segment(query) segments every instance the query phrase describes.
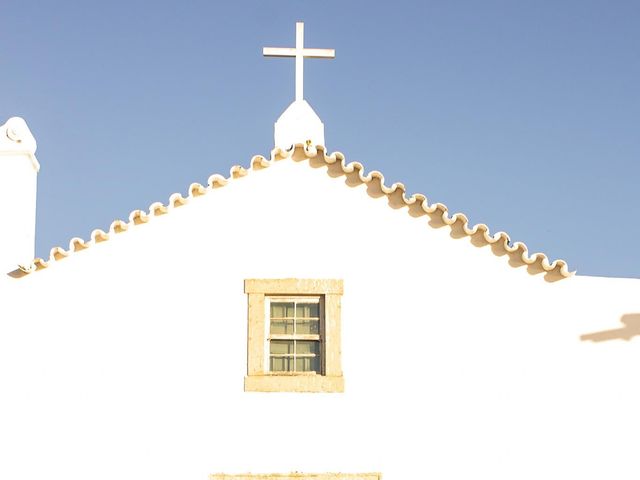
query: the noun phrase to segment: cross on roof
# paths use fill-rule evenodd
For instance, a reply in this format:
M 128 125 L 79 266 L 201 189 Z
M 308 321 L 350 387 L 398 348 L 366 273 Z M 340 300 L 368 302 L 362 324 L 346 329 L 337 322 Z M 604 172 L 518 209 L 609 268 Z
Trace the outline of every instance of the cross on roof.
M 299 101 L 303 100 L 303 58 L 335 58 L 335 49 L 327 49 L 304 48 L 304 22 L 296 22 L 296 48 L 263 47 L 263 56 L 280 57 L 295 57 L 296 61 L 295 66 L 295 100 Z

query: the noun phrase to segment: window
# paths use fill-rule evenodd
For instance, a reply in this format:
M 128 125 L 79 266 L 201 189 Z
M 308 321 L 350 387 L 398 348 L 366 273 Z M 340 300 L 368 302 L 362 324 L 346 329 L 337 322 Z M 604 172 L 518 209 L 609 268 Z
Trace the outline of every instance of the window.
M 322 345 L 321 332 L 321 297 L 317 296 L 297 297 L 269 296 L 266 300 L 269 317 L 267 336 L 269 349 L 269 372 L 291 372 L 295 373 L 312 372 L 318 374 L 322 373 L 322 358 L 321 349 Z
M 248 295 L 248 366 L 244 391 L 343 392 L 344 384 L 341 368 L 340 337 L 340 302 L 343 291 L 343 280 L 325 279 L 249 279 L 245 280 L 245 291 Z

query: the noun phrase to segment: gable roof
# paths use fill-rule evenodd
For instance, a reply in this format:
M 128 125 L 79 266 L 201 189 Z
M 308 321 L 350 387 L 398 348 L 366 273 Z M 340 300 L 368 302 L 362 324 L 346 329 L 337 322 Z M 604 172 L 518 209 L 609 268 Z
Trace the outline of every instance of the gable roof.
M 509 264 L 515 267 L 525 266 L 530 274 L 545 273 L 547 279 L 551 281 L 571 276 L 576 272 L 570 272 L 566 262 L 560 259 L 550 262 L 547 256 L 542 253 L 529 254 L 527 246 L 521 242 L 512 242 L 506 232 L 498 232 L 492 235 L 485 224 L 470 226 L 467 216 L 462 213 L 449 214 L 448 208 L 442 203 L 429 204 L 426 196 L 416 193 L 407 198 L 405 186 L 401 183 L 395 183 L 390 186 L 385 186 L 383 173 L 372 171 L 365 175 L 364 165 L 358 162 L 346 163 L 344 155 L 338 152 L 327 155 L 323 146 L 313 146 L 298 144 L 292 149 L 285 151 L 279 148 L 272 149 L 270 161 L 259 155 L 252 157 L 248 170 L 238 165 L 231 167 L 229 179 L 217 174 L 210 176 L 206 187 L 198 183 L 194 183 L 189 186 L 187 198 L 178 193 L 171 194 L 167 206 L 158 201 L 149 206 L 149 211 L 135 210 L 130 213 L 128 222 L 116 220 L 111 223 L 108 233 L 98 228 L 92 231 L 90 240 L 86 241 L 78 237 L 72 238 L 66 250 L 58 246 L 51 249 L 49 259 L 36 258 L 30 265 L 20 266 L 19 272 L 25 274 L 44 269 L 53 263 L 65 258 L 72 254 L 108 240 L 113 236 L 122 233 L 135 226 L 149 222 L 152 218 L 170 213 L 174 209 L 187 205 L 192 198 L 204 195 L 213 190 L 245 176 L 251 172 L 267 168 L 275 162 L 286 159 L 297 161 L 306 159 L 313 167 L 326 166 L 331 172 L 332 176 L 346 176 L 350 185 L 366 184 L 369 195 L 376 197 L 386 195 L 390 206 L 395 208 L 408 207 L 411 216 L 416 217 L 426 215 L 430 217 L 429 225 L 435 228 L 448 226 L 454 238 L 470 237 L 473 244 L 479 247 L 489 245 L 496 256 L 509 255 Z

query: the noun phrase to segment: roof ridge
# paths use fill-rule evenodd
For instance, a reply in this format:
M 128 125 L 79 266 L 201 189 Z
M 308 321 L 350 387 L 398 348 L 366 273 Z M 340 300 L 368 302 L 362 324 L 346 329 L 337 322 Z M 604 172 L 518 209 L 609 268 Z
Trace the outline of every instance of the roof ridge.
M 298 144 L 285 151 L 278 147 L 273 149 L 269 161 L 262 155 L 252 156 L 248 170 L 239 165 L 231 166 L 229 178 L 215 173 L 209 177 L 206 187 L 197 182 L 189 185 L 187 197 L 183 197 L 181 193 L 173 193 L 170 197 L 167 206 L 158 201 L 151 204 L 148 212 L 137 209 L 130 212 L 128 223 L 118 219 L 112 222 L 107 233 L 101 229 L 92 230 L 88 242 L 76 236 L 71 239 L 67 250 L 58 246 L 51 248 L 48 261 L 38 257 L 29 265 L 18 267 L 23 274 L 45 269 L 53 263 L 94 245 L 108 240 L 113 236 L 126 231 L 135 226 L 149 222 L 152 218 L 170 213 L 174 209 L 185 205 L 195 198 L 206 194 L 215 189 L 223 187 L 231 181 L 244 177 L 251 172 L 267 168 L 276 162 L 287 158 L 296 159 L 318 160 L 320 151 L 325 165 L 339 167 L 343 175 L 352 176 L 361 183 L 369 185 L 388 197 L 390 202 L 413 209 L 412 216 L 430 215 L 432 219 L 450 227 L 455 238 L 470 237 L 476 246 L 491 245 L 495 255 L 508 254 L 517 266 L 527 265 L 530 273 L 544 273 L 561 278 L 572 276 L 576 272 L 569 272 L 567 263 L 559 258 L 551 262 L 544 253 L 537 252 L 530 255 L 527 246 L 522 242 L 512 242 L 508 234 L 502 231 L 491 234 L 487 225 L 482 223 L 470 226 L 467 215 L 460 213 L 449 214 L 448 208 L 442 203 L 429 204 L 426 196 L 419 193 L 407 197 L 405 185 L 397 181 L 390 186 L 385 185 L 383 173 L 375 170 L 365 174 L 364 166 L 358 162 L 347 163 L 344 155 L 338 151 L 327 155 L 324 147 Z M 504 253 L 494 250 L 501 249 Z

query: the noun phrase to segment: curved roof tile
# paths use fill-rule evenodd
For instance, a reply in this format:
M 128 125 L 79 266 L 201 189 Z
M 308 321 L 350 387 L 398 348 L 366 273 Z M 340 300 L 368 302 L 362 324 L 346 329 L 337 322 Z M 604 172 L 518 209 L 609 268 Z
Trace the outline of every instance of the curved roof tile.
M 389 204 L 395 208 L 408 206 L 411 216 L 430 215 L 432 226 L 450 226 L 454 238 L 469 237 L 476 246 L 490 245 L 496 255 L 509 255 L 511 265 L 516 267 L 526 265 L 530 273 L 546 273 L 551 280 L 573 276 L 574 272 L 570 272 L 564 260 L 549 261 L 548 257 L 542 253 L 529 254 L 528 249 L 523 242 L 511 242 L 510 237 L 504 231 L 491 234 L 486 224 L 470 225 L 467 216 L 462 213 L 449 214 L 448 208 L 442 203 L 430 204 L 424 195 L 416 193 L 407 198 L 405 186 L 401 183 L 395 183 L 390 186 L 385 185 L 383 174 L 377 171 L 366 173 L 363 164 L 356 162 L 346 163 L 344 155 L 338 151 L 327 155 L 323 146 L 314 147 L 299 144 L 287 152 L 279 148 L 272 149 L 270 161 L 259 155 L 252 157 L 249 169 L 236 165 L 231 168 L 229 179 L 217 174 L 209 176 L 207 188 L 196 182 L 189 186 L 187 198 L 178 193 L 171 194 L 167 205 L 157 202 L 150 205 L 148 214 L 141 210 L 135 210 L 130 213 L 128 223 L 118 219 L 111 223 L 108 233 L 96 228 L 91 234 L 91 239 L 87 241 L 77 237 L 72 238 L 67 250 L 60 247 L 51 248 L 48 261 L 38 257 L 29 265 L 19 267 L 25 274 L 46 268 L 51 264 L 98 243 L 106 241 L 113 236 L 125 232 L 131 227 L 149 222 L 153 217 L 166 214 L 176 208 L 184 206 L 193 198 L 207 194 L 211 190 L 222 187 L 255 171 L 267 168 L 275 162 L 288 158 L 295 160 L 305 159 L 316 163 L 320 162 L 333 170 L 339 169 L 336 174 L 347 176 L 349 185 L 366 184 L 370 195 L 375 196 L 388 196 Z

